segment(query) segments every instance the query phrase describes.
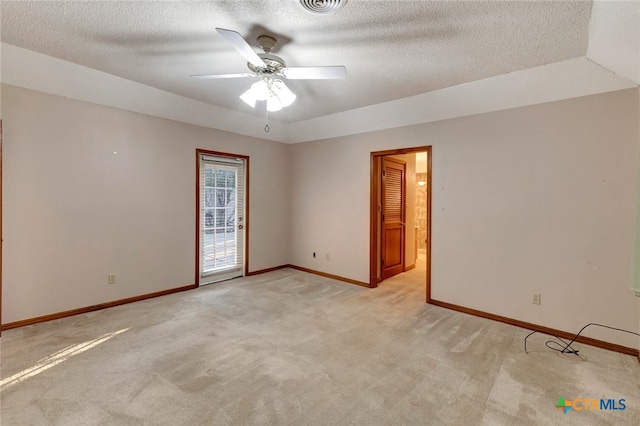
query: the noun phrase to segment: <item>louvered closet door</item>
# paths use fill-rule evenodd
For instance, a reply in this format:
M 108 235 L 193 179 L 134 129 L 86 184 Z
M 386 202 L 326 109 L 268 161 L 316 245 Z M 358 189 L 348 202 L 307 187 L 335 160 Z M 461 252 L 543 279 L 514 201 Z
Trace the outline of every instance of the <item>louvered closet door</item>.
M 384 158 L 383 162 L 382 193 L 382 278 L 386 279 L 403 271 L 404 261 L 405 231 L 404 227 L 405 213 L 405 163 L 397 160 Z

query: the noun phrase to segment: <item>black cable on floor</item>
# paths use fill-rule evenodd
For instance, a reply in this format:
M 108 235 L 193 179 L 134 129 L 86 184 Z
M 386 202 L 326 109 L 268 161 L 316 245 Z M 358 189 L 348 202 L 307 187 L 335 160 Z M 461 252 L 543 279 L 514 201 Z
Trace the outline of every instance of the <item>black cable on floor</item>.
M 640 334 L 631 331 L 618 328 L 596 323 L 589 323 L 580 329 L 580 331 L 575 335 L 571 341 L 567 343 L 566 341 L 550 333 L 540 332 L 552 336 L 562 342 L 562 344 L 552 340 L 545 341 L 545 345 L 550 349 L 563 353 L 576 354 L 574 355 L 580 356 L 578 351 L 571 346 L 588 326 L 597 326 L 640 336 Z M 527 339 L 532 335 L 540 331 L 533 331 L 524 338 L 524 347 L 525 353 L 528 353 L 527 348 Z

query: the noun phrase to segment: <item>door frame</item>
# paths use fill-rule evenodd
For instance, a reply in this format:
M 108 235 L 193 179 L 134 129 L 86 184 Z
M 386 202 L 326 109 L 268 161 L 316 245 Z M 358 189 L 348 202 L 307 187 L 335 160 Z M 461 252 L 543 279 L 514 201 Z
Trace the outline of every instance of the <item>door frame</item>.
M 2 226 L 3 228 L 2 219 L 2 189 L 3 185 L 2 180 L 2 119 L 0 119 L 0 337 L 2 330 L 1 322 L 2 316 L 2 266 L 3 262 L 2 257 L 3 249 L 3 245 Z
M 381 198 L 380 178 L 382 163 L 382 156 L 398 155 L 421 152 L 427 152 L 426 210 L 427 214 L 426 225 L 426 276 L 425 289 L 426 293 L 425 298 L 427 303 L 431 303 L 431 275 L 432 241 L 431 232 L 432 222 L 432 214 L 431 210 L 432 202 L 432 146 L 423 146 L 419 147 L 405 148 L 371 152 L 370 157 L 370 269 L 369 288 L 376 288 L 381 281 L 378 274 L 381 263 L 379 244 L 380 238 L 381 217 L 377 206 L 381 205 Z
M 245 210 L 244 215 L 244 257 L 243 276 L 247 276 L 249 269 L 249 234 L 250 214 L 249 209 L 250 191 L 250 157 L 245 155 L 235 154 L 209 150 L 201 149 L 196 149 L 196 183 L 195 187 L 196 191 L 195 210 L 195 282 L 196 287 L 200 287 L 200 230 L 201 217 L 200 204 L 201 199 L 200 194 L 200 156 L 205 155 L 234 158 L 238 158 L 244 160 L 245 164 L 245 175 L 244 206 Z

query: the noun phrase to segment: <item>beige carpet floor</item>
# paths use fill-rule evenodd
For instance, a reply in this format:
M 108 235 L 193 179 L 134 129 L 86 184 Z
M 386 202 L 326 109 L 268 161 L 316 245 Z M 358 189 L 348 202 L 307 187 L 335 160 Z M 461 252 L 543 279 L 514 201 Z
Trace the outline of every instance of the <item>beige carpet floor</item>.
M 585 361 L 558 354 L 544 347 L 545 335 L 532 336 L 529 355 L 522 350 L 526 330 L 424 304 L 424 267 L 386 280 L 377 290 L 364 288 L 289 269 L 215 284 L 187 292 L 3 332 L 1 342 L 1 425 L 14 425 L 388 425 L 640 425 L 640 365 L 636 358 L 578 344 Z M 554 407 L 559 398 L 625 399 L 626 410 L 569 411 L 565 414 Z

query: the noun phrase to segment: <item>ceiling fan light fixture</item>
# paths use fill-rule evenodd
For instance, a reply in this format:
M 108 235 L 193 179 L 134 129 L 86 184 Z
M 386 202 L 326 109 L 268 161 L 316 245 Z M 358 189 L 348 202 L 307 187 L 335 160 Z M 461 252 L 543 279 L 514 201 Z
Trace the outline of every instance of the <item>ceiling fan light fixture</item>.
M 250 89 L 255 95 L 257 100 L 262 101 L 267 100 L 270 95 L 270 91 L 268 83 L 263 79 L 253 84 Z
M 240 94 L 240 99 L 253 108 L 255 108 L 257 100 L 257 99 L 254 93 L 250 89 L 246 91 L 241 95 Z
M 292 104 L 296 100 L 296 95 L 286 86 L 282 80 L 269 77 L 265 77 L 252 85 L 249 89 L 240 96 L 240 99 L 253 108 L 255 108 L 257 101 L 267 101 L 267 110 L 271 112 L 278 111 Z
M 302 7 L 308 11 L 315 14 L 329 14 L 334 13 L 341 9 L 347 2 L 347 0 L 299 0 Z
M 293 103 L 296 99 L 296 95 L 287 87 L 283 81 L 279 79 L 274 79 L 271 86 L 271 90 L 273 94 L 279 101 L 282 105 L 282 107 L 287 107 Z
M 280 101 L 277 97 L 272 97 L 267 100 L 267 111 L 272 112 L 278 111 L 282 109 L 284 107 L 283 106 Z
M 264 80 L 260 80 L 252 85 L 249 89 L 240 96 L 240 99 L 250 106 L 255 108 L 257 101 L 263 101 L 268 99 L 269 95 L 269 89 L 267 84 Z
M 240 96 L 243 101 L 252 108 L 256 108 L 256 102 L 260 101 L 264 101 L 269 96 L 268 92 L 265 94 L 266 86 L 263 81 L 258 81 L 257 83 L 253 83 L 249 89 Z

